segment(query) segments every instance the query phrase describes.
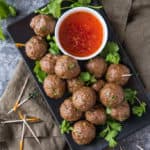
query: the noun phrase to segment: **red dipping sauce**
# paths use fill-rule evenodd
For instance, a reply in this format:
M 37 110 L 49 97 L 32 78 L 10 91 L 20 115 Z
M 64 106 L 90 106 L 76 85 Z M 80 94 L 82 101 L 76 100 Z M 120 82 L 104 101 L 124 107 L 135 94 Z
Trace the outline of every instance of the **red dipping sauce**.
M 69 53 L 75 56 L 80 57 L 85 57 L 90 55 L 94 53 L 98 50 L 101 45 L 103 41 L 103 27 L 101 23 L 97 18 L 97 17 L 90 13 L 86 12 L 78 11 L 80 12 L 73 13 L 66 17 L 63 21 L 60 26 L 59 35 L 59 40 L 63 48 Z

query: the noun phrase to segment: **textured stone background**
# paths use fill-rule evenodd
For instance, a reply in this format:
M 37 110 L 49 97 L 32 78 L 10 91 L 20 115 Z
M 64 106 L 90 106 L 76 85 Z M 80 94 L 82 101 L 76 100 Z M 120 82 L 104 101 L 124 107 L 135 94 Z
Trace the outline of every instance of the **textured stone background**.
M 0 96 L 1 96 L 8 82 L 11 78 L 15 69 L 17 63 L 20 58 L 21 58 L 14 45 L 12 41 L 7 37 L 7 40 L 3 42 L 1 40 L 0 43 Z M 132 135 L 126 139 L 120 142 L 122 148 L 122 150 L 139 150 L 141 149 L 136 146 L 138 145 L 144 149 L 142 150 L 150 150 L 150 133 L 149 135 L 150 130 L 150 126 L 149 126 L 145 128 Z M 7 21 L 3 21 L 2 25 L 4 29 L 7 36 L 7 32 L 5 29 L 7 26 L 9 24 L 23 17 L 31 12 L 37 8 L 43 5 L 49 1 L 47 0 L 7 0 L 16 7 L 19 13 L 19 14 L 17 17 L 8 19 Z M 118 147 L 117 149 L 121 149 L 121 148 Z

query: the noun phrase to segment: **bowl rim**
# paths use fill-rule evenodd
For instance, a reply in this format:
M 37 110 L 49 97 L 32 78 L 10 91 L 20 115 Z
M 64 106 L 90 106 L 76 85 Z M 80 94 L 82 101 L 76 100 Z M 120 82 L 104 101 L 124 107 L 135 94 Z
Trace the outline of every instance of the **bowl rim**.
M 55 31 L 55 36 L 56 42 L 61 52 L 66 55 L 70 56 L 78 60 L 87 60 L 97 56 L 97 55 L 101 53 L 105 46 L 107 42 L 108 38 L 108 29 L 107 24 L 103 16 L 95 10 L 90 8 L 84 7 L 75 7 L 77 8 L 73 8 L 65 12 L 58 20 L 56 24 Z M 90 13 L 96 17 L 102 25 L 103 27 L 103 36 L 104 34 L 103 38 L 102 43 L 98 49 L 96 51 L 90 55 L 82 57 L 76 56 L 73 55 L 68 52 L 63 48 L 59 39 L 59 30 L 62 23 L 68 16 L 74 13 L 79 12 L 81 11 Z

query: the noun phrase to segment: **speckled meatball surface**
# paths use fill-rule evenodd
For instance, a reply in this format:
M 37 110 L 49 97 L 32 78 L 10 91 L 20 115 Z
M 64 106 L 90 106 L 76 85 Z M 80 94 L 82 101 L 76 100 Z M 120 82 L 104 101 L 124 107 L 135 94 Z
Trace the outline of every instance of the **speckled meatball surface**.
M 57 99 L 62 97 L 64 93 L 66 88 L 65 85 L 65 81 L 59 78 L 55 75 L 49 75 L 45 78 L 43 86 L 46 94 L 47 94 L 47 96 L 51 97 L 49 98 Z
M 80 67 L 78 63 L 78 61 L 71 57 L 69 56 L 64 55 L 60 56 L 56 63 L 55 67 L 55 71 L 56 75 L 63 79 L 70 79 L 74 78 L 78 76 L 80 72 Z
M 65 101 L 61 104 L 60 109 L 60 114 L 62 118 L 68 121 L 76 121 L 80 119 L 82 115 L 82 112 L 76 109 L 73 104 L 72 102 L 72 98 L 70 96 L 70 98 L 63 100 Z
M 40 61 L 40 63 L 41 69 L 45 72 L 49 74 L 54 74 L 55 72 L 55 65 L 57 60 L 59 56 L 57 56 L 53 55 L 49 53 L 45 55 Z
M 86 120 L 87 120 L 93 124 L 97 125 L 101 125 L 105 124 L 107 116 L 106 118 L 106 114 L 105 111 L 103 107 L 96 105 L 98 106 L 95 106 L 91 109 L 85 112 L 85 116 Z
M 83 112 L 88 110 L 94 106 L 96 102 L 96 96 L 95 92 L 92 88 L 88 87 L 83 87 L 81 88 L 75 92 L 74 92 L 72 97 L 73 103 L 74 106 L 81 111 L 83 111 Z
M 91 143 L 94 139 L 96 135 L 96 130 L 93 124 L 89 123 L 88 121 L 82 120 L 83 121 L 79 121 L 74 124 L 72 134 L 73 139 L 77 144 L 82 145 Z
M 124 92 L 121 86 L 118 85 L 113 83 L 109 83 L 105 84 L 105 86 L 100 90 L 99 94 L 101 103 L 105 106 L 108 107 L 115 107 L 121 103 L 123 102 L 124 98 Z
M 67 80 L 67 83 L 69 92 L 73 93 L 74 92 L 78 90 L 84 86 L 84 82 L 77 78 L 72 78 L 74 79 Z
M 108 68 L 106 75 L 106 79 L 108 82 L 112 82 L 118 84 L 122 86 L 126 84 L 127 83 L 129 79 L 131 74 L 130 75 L 130 71 L 128 67 L 124 65 L 120 64 L 111 64 Z
M 109 113 L 112 118 L 118 121 L 122 122 L 126 120 L 130 117 L 130 109 L 129 104 L 125 101 L 119 105 L 118 106 L 113 108 L 109 108 Z
M 32 18 L 30 25 L 30 27 L 34 30 L 35 34 L 40 36 L 43 37 L 48 36 L 46 35 L 54 33 L 54 30 L 56 22 L 51 16 L 45 15 L 39 14 L 41 15 L 36 15 L 36 16 Z
M 48 46 L 45 40 L 43 39 L 39 36 L 34 36 L 28 40 L 25 45 L 25 50 L 26 54 L 30 59 L 37 60 L 44 56 L 45 52 L 46 53 Z
M 92 85 L 92 88 L 97 92 L 98 92 L 104 87 L 105 83 L 105 81 L 103 80 L 98 80 L 97 82 Z
M 104 59 L 100 57 L 97 57 L 93 59 L 88 62 L 86 66 L 87 70 L 96 77 L 99 78 L 101 78 L 103 76 L 107 69 L 107 64 Z

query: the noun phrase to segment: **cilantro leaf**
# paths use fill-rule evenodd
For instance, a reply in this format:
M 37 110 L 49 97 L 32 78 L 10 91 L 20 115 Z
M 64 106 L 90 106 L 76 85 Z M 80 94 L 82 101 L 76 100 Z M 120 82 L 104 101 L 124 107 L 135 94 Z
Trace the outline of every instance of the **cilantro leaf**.
M 143 102 L 138 106 L 134 106 L 132 109 L 133 114 L 139 117 L 141 117 L 146 111 L 146 104 L 147 103 Z
M 3 32 L 1 25 L 0 27 L 0 40 L 5 40 L 5 36 Z
M 119 47 L 117 43 L 113 42 L 108 42 L 105 47 L 104 49 L 100 55 L 101 56 L 105 58 L 107 62 L 115 64 L 118 64 L 120 61 L 120 56 L 118 52 L 119 52 Z
M 125 100 L 129 102 L 129 103 L 133 105 L 135 102 L 137 95 L 137 91 L 129 88 L 128 88 L 124 90 L 125 96 Z
M 103 138 L 108 142 L 110 147 L 112 148 L 116 146 L 117 145 L 117 141 L 115 139 L 116 137 L 122 129 L 122 128 L 121 124 L 113 120 L 108 120 L 106 123 L 106 128 L 99 133 L 99 136 Z
M 50 1 L 47 5 L 47 6 L 41 9 L 35 11 L 35 13 L 46 14 L 47 15 L 51 15 L 56 18 L 59 18 L 61 14 L 61 6 L 62 0 L 50 0 Z
M 81 72 L 80 77 L 79 77 L 81 81 L 85 82 L 87 85 L 94 83 L 97 81 L 95 77 L 88 72 Z
M 35 64 L 34 70 L 33 70 L 36 75 L 37 78 L 40 83 L 43 83 L 44 80 L 47 75 L 47 73 L 45 73 L 45 72 L 41 70 L 40 63 L 39 61 L 36 61 Z
M 49 40 L 49 46 L 50 44 L 49 52 L 54 55 L 56 55 L 60 54 L 60 51 L 56 43 L 55 38 L 56 37 L 49 37 L 51 36 L 47 37 L 47 40 Z
M 111 53 L 109 53 L 106 57 L 106 61 L 110 63 L 117 64 L 119 64 L 120 60 L 120 56 L 119 53 L 115 52 Z
M 62 134 L 68 133 L 73 130 L 73 128 L 68 121 L 64 120 L 63 120 L 60 126 L 61 134 Z

